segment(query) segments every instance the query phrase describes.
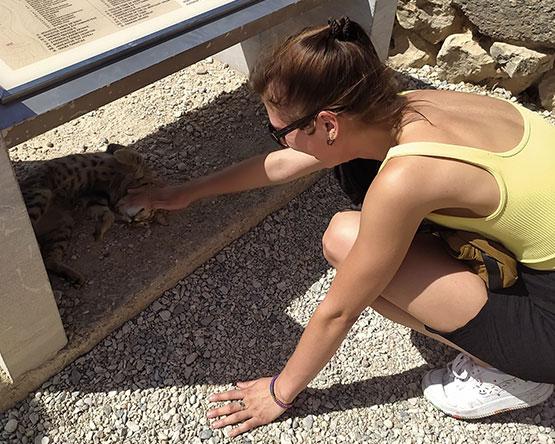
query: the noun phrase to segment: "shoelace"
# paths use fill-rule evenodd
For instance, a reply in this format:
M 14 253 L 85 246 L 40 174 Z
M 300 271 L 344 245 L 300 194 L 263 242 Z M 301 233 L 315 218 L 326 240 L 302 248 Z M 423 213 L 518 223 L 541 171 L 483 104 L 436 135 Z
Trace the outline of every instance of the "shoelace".
M 481 396 L 489 396 L 499 394 L 504 391 L 495 383 L 495 380 L 491 383 L 484 384 L 480 376 L 479 366 L 470 358 L 461 353 L 455 358 L 450 367 L 451 373 L 454 378 L 465 382 L 470 380 L 472 382 L 472 386 Z
M 468 379 L 471 375 L 475 366 L 474 362 L 470 358 L 465 355 L 461 353 L 454 360 L 451 364 L 451 372 L 455 378 L 463 381 Z

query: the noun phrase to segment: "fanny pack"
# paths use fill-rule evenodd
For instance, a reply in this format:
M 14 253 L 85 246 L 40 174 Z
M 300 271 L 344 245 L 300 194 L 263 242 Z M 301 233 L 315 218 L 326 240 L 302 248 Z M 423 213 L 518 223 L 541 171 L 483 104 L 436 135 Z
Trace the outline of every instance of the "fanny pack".
M 501 244 L 483 237 L 475 233 L 458 230 L 441 229 L 435 232 L 444 242 L 450 255 L 456 259 L 465 261 L 470 268 L 483 280 L 488 288 L 492 290 L 496 290 L 512 286 L 518 278 L 517 262 L 513 255 Z

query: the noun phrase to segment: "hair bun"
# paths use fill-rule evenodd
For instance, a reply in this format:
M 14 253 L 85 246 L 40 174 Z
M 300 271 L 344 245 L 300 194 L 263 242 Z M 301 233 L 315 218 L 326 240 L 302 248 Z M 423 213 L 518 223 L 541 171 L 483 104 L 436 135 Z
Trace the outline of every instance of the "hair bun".
M 338 20 L 333 18 L 328 19 L 329 30 L 329 34 L 331 38 L 341 41 L 351 41 L 356 40 L 356 30 L 354 26 L 349 17 L 345 16 Z

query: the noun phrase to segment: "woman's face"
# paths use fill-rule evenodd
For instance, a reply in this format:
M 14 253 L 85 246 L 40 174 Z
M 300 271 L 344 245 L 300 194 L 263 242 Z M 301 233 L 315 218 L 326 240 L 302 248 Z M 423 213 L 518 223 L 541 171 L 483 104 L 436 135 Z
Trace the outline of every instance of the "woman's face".
M 327 141 L 330 134 L 321 112 L 310 125 L 303 129 L 296 129 L 284 136 L 285 141 L 288 146 L 293 149 L 310 155 L 326 163 L 333 163 L 334 155 L 336 151 L 333 146 L 328 145 Z M 269 119 L 273 127 L 279 130 L 287 126 L 290 122 L 283 121 L 276 110 L 270 106 L 266 106 Z

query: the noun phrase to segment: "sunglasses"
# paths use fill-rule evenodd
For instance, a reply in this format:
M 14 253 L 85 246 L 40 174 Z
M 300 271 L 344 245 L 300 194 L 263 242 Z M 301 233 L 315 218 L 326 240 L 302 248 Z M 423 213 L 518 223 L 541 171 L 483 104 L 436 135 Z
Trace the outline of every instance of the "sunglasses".
M 285 140 L 285 136 L 294 130 L 303 128 L 307 126 L 310 122 L 316 118 L 319 113 L 320 112 L 316 112 L 295 121 L 289 125 L 279 130 L 274 127 L 271 123 L 268 123 L 268 127 L 270 134 L 274 141 L 282 147 L 286 148 L 290 147 Z

